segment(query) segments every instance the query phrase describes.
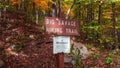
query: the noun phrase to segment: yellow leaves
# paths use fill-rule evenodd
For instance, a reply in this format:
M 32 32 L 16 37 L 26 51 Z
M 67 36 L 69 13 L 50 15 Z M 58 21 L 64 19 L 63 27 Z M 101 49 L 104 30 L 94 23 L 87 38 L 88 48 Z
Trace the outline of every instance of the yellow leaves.
M 106 11 L 108 12 L 104 11 L 103 16 L 104 17 L 102 18 L 111 19 L 112 15 L 112 12 L 110 11 Z
M 70 6 L 71 5 L 63 4 L 62 8 L 64 9 L 61 9 L 65 12 L 67 12 L 67 10 Z
M 115 2 L 116 2 L 120 1 L 120 0 L 111 0 Z
M 12 5 L 20 4 L 21 2 L 21 0 L 11 0 Z
M 112 37 L 103 35 L 104 36 L 100 36 L 102 37 L 98 39 L 101 44 L 104 43 L 112 43 L 114 41 L 114 37 L 113 39 Z
M 71 5 L 65 4 L 65 2 L 62 6 L 62 10 L 64 13 L 65 14 L 66 14 Z M 74 16 L 74 12 L 72 8 L 69 15 L 69 17 L 73 17 Z

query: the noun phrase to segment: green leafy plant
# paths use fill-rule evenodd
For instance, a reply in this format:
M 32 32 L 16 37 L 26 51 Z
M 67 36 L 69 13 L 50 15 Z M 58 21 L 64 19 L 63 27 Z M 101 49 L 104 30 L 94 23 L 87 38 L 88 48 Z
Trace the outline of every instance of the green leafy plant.
M 72 46 L 74 45 L 72 45 L 70 53 L 70 55 L 72 55 L 75 60 L 75 67 L 77 68 L 81 68 L 80 61 L 81 63 L 81 59 L 80 50 L 78 49 L 76 49 Z
M 75 59 L 76 61 L 76 68 L 81 68 L 80 64 L 81 58 L 81 56 L 80 55 L 76 55 Z
M 113 60 L 113 58 L 109 57 L 107 57 L 106 62 L 106 64 L 110 64 Z

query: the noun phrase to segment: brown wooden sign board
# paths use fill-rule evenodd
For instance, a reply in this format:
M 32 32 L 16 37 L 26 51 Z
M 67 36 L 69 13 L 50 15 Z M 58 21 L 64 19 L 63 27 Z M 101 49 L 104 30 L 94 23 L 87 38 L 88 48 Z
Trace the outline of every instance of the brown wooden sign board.
M 75 36 L 79 35 L 79 28 L 78 21 L 76 20 L 68 20 L 60 18 L 49 17 L 45 17 L 45 24 L 44 22 L 45 27 L 45 31 L 49 34 L 61 35 L 64 36 L 62 35 L 69 36 Z

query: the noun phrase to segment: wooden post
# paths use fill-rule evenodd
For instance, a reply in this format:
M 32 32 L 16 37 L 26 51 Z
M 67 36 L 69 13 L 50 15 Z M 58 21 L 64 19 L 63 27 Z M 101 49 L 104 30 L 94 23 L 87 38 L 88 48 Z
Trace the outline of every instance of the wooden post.
M 64 68 L 64 53 L 58 53 L 58 68 Z

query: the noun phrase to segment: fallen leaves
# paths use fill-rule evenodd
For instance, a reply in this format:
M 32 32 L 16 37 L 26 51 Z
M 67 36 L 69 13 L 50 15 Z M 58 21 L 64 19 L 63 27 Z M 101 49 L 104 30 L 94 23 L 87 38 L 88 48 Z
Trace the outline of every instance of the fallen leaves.
M 18 14 L 18 17 L 22 17 L 17 19 L 16 17 L 17 16 L 13 14 L 13 15 L 8 12 L 5 12 L 8 14 L 4 14 L 2 15 L 6 15 L 9 20 L 10 21 L 5 21 L 4 19 L 4 23 L 0 23 L 0 26 L 2 26 L 2 30 L 0 29 L 2 32 L 0 36 L 0 48 L 4 48 L 1 50 L 4 51 L 4 56 L 2 53 L 0 57 L 0 58 L 5 61 L 6 67 L 7 68 L 56 68 L 57 64 L 56 64 L 57 62 L 56 57 L 53 53 L 53 49 L 52 49 L 53 47 L 51 43 L 47 43 L 45 42 L 50 42 L 51 40 L 51 38 L 49 38 L 49 35 L 46 35 L 42 33 L 41 34 L 40 27 L 38 27 L 38 25 L 27 23 L 27 26 L 26 23 L 22 23 L 25 22 L 21 14 L 17 13 L 15 14 Z M 21 51 L 19 53 L 17 50 L 13 51 L 13 49 L 17 49 L 21 49 Z M 18 47 L 18 45 L 22 45 L 23 46 L 22 49 L 20 48 L 22 47 Z M 7 29 L 6 29 L 8 26 L 8 24 L 11 26 Z M 12 15 L 12 19 L 11 17 Z M 23 21 L 20 21 L 21 20 Z M 44 43 L 41 43 L 42 42 Z

